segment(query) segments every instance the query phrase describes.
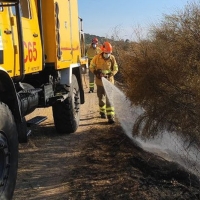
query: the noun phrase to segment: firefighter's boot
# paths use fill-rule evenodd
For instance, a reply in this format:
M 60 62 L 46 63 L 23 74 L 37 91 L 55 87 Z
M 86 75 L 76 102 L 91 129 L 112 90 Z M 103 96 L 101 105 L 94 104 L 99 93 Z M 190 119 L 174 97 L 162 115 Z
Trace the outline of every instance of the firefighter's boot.
M 114 117 L 112 116 L 108 116 L 108 123 L 111 124 L 115 123 Z
M 93 93 L 94 92 L 94 88 L 90 88 L 89 93 Z
M 106 119 L 106 117 L 105 113 L 100 112 L 100 115 L 102 119 Z

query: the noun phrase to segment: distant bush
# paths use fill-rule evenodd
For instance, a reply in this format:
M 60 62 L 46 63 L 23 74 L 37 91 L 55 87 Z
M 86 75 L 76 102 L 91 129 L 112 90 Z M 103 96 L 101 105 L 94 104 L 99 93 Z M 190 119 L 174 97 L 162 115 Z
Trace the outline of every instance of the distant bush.
M 95 36 L 97 35 L 92 35 L 88 33 L 85 33 L 85 43 L 86 45 L 90 45 L 93 38 L 97 38 L 99 42 L 99 46 L 100 45 L 107 39 L 105 37 Z
M 159 25 L 153 26 L 150 32 L 150 37 L 146 40 L 141 40 L 137 43 L 130 43 L 128 49 L 119 48 L 119 46 L 116 46 L 121 62 L 120 67 L 124 82 L 127 86 L 126 93 L 134 105 L 140 105 L 145 109 L 145 113 L 139 117 L 134 127 L 134 134 L 139 134 L 140 130 L 143 137 L 153 137 L 160 131 L 165 129 L 169 131 L 175 131 L 183 135 L 190 140 L 200 143 L 200 5 L 196 3 L 191 3 L 186 6 L 184 10 L 172 15 L 166 15 Z

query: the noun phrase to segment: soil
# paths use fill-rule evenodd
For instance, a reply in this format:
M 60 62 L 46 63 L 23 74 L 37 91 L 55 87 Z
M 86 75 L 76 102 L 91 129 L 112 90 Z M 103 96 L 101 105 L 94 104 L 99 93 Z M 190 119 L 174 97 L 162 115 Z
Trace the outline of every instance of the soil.
M 138 200 L 171 200 L 200 199 L 200 183 L 197 177 L 190 174 L 174 163 L 169 162 L 159 157 L 144 151 L 135 145 L 125 134 L 117 121 L 114 125 L 109 125 L 106 119 L 99 118 L 96 91 L 93 93 L 88 93 L 87 85 L 85 83 L 85 103 L 81 107 L 81 114 L 80 125 L 76 133 L 65 135 L 57 135 L 54 125 L 51 108 L 45 108 L 37 109 L 26 118 L 29 119 L 37 115 L 44 116 L 48 116 L 47 120 L 38 125 L 31 126 L 32 131 L 27 144 L 20 144 L 19 151 L 19 164 L 17 181 L 13 199 L 18 200 L 88 200 L 92 199 L 97 200 L 127 200 L 131 199 Z

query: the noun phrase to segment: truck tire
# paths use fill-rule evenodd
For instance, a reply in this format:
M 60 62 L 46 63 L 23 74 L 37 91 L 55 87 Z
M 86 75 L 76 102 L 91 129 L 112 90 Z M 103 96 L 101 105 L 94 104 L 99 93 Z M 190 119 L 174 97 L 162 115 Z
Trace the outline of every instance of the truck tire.
M 0 155 L 0 199 L 7 200 L 13 199 L 12 198 L 16 182 L 17 175 L 18 161 L 18 137 L 16 125 L 13 117 L 11 112 L 8 107 L 8 106 L 1 102 L 0 103 Z
M 69 95 L 67 99 L 65 101 L 57 103 L 52 106 L 53 111 L 53 115 L 55 127 L 57 132 L 63 134 L 67 134 L 74 133 L 77 129 L 79 125 L 80 117 L 80 92 L 78 83 L 75 75 L 72 75 L 72 83 L 69 89 Z

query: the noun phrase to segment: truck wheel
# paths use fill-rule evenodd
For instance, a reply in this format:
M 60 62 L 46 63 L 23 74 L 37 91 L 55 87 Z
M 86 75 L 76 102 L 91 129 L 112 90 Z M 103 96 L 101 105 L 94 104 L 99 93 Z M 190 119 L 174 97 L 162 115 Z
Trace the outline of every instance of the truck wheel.
M 18 138 L 16 125 L 13 117 L 11 112 L 8 107 L 8 106 L 1 102 L 0 103 L 0 155 L 0 199 L 7 200 L 13 199 L 12 198 L 15 186 L 17 176 L 18 160 Z
M 70 133 L 74 133 L 77 129 L 79 125 L 80 115 L 80 92 L 78 83 L 75 75 L 72 75 L 72 83 L 69 89 L 69 95 L 67 99 L 65 101 L 56 103 L 52 106 L 53 112 L 54 123 L 57 131 L 59 133 L 65 133 L 69 134 Z

